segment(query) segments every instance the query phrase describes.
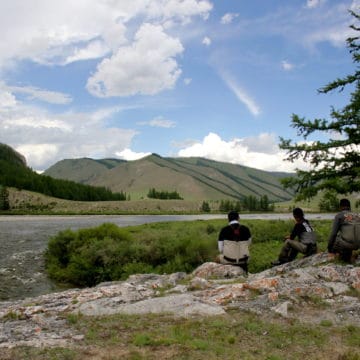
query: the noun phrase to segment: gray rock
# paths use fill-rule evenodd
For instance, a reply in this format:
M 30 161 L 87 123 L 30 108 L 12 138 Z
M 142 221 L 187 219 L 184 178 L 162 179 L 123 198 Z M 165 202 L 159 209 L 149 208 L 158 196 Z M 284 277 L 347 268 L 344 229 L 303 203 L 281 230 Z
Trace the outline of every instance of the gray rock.
M 229 309 L 240 311 L 251 311 L 258 314 L 279 314 L 284 317 L 298 319 L 305 322 L 318 323 L 322 320 L 329 320 L 335 323 L 360 325 L 360 304 L 358 296 L 351 296 L 351 292 L 360 291 L 360 266 L 335 264 L 333 254 L 321 253 L 313 256 L 297 260 L 280 266 L 274 267 L 260 273 L 246 275 L 242 269 L 236 266 L 207 263 L 203 264 L 191 274 L 181 272 L 167 275 L 147 274 L 132 275 L 125 281 L 103 283 L 93 288 L 75 289 L 12 302 L 0 302 L 0 347 L 11 347 L 24 345 L 37 346 L 63 346 L 82 341 L 84 334 L 79 333 L 65 320 L 67 315 L 80 313 L 89 316 L 109 315 L 119 313 L 131 314 L 160 313 L 170 313 L 176 316 L 209 316 L 225 314 Z

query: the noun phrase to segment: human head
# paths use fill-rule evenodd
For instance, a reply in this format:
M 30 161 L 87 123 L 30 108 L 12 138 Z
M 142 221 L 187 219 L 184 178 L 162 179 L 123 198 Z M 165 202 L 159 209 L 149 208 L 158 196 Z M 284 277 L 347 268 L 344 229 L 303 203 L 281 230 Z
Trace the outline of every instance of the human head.
M 300 208 L 294 208 L 293 211 L 293 217 L 297 220 L 299 219 L 300 220 L 304 219 L 304 213 L 302 209 Z
M 345 198 L 344 198 L 340 200 L 339 205 L 339 206 L 341 210 L 349 210 L 351 209 L 351 205 L 349 200 Z
M 228 220 L 230 224 L 233 221 L 238 221 L 239 219 L 239 213 L 236 211 L 233 210 L 229 212 L 228 215 Z

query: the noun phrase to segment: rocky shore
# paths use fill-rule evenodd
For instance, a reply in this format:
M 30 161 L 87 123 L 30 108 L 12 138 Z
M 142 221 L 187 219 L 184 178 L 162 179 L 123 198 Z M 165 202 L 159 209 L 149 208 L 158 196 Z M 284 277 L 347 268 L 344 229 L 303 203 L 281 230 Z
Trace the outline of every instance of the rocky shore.
M 321 253 L 311 257 L 300 259 L 290 263 L 272 268 L 257 274 L 250 274 L 246 276 L 240 268 L 212 263 L 204 263 L 191 274 L 177 273 L 166 275 L 144 274 L 130 276 L 126 281 L 103 283 L 93 288 L 75 289 L 12 302 L 0 302 L 0 348 L 10 348 L 24 345 L 39 347 L 61 346 L 70 347 L 75 345 L 84 338 L 84 334 L 77 333 L 66 318 L 72 314 L 82 314 L 88 316 L 109 315 L 119 313 L 132 314 L 155 313 L 172 313 L 176 316 L 207 316 L 225 314 L 228 310 L 249 311 L 264 315 L 276 314 L 286 318 L 294 318 L 304 322 L 319 323 L 323 321 L 330 321 L 335 324 L 351 324 L 360 327 L 360 258 L 354 265 L 339 264 L 330 253 Z

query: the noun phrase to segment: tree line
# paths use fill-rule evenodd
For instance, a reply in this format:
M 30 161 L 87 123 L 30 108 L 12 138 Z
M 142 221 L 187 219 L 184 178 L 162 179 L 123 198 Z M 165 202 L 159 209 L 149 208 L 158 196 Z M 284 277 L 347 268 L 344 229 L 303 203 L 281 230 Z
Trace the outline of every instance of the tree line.
M 0 159 L 0 184 L 5 187 L 14 187 L 23 190 L 27 190 L 42 193 L 49 196 L 70 200 L 81 201 L 93 201 L 126 200 L 126 194 L 122 192 L 118 193 L 114 193 L 104 187 L 98 187 L 82 184 L 67 180 L 56 179 L 49 176 L 38 174 L 36 172 L 25 166 L 15 162 L 11 162 L 4 159 Z
M 264 195 L 259 198 L 252 195 L 248 196 L 244 196 L 242 200 L 237 200 L 237 201 L 226 199 L 228 200 L 221 200 L 219 206 L 219 212 L 228 212 L 232 210 L 241 211 L 262 211 L 266 212 L 270 211 L 274 211 L 274 204 L 270 202 L 268 196 Z M 203 201 L 202 205 L 200 210 L 204 212 L 210 212 L 211 210 L 209 203 L 207 201 Z
M 148 192 L 147 197 L 153 199 L 166 199 L 164 200 L 174 199 L 183 200 L 183 199 L 177 191 L 171 191 L 173 192 L 166 191 L 160 190 L 162 191 L 157 190 L 154 188 L 150 188 Z

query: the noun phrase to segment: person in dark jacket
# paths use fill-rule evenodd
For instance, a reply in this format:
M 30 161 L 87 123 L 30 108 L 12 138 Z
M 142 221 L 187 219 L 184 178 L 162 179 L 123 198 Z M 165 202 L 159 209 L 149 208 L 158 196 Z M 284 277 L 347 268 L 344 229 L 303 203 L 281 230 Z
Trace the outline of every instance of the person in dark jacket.
M 239 223 L 239 213 L 236 211 L 230 211 L 228 214 L 228 225 L 222 228 L 218 237 L 218 248 L 220 253 L 219 258 L 219 262 L 223 264 L 241 266 L 247 274 L 248 271 L 249 247 L 251 243 L 251 234 L 249 228 Z
M 316 239 L 316 235 L 308 220 L 305 220 L 303 210 L 300 208 L 293 208 L 293 215 L 295 222 L 295 224 L 291 233 L 289 236 L 285 237 L 285 242 L 281 250 L 279 255 L 278 260 L 272 262 L 273 267 L 274 266 L 289 262 L 295 259 L 299 252 L 305 254 L 305 256 L 309 256 L 315 254 L 317 251 Z
M 352 251 L 359 248 L 360 240 L 360 221 L 359 214 L 353 213 L 351 211 L 351 204 L 349 200 L 344 198 L 340 200 L 339 204 L 340 212 L 335 217 L 333 221 L 332 228 L 328 241 L 328 251 L 331 253 L 338 253 L 341 260 L 347 262 L 351 262 Z

